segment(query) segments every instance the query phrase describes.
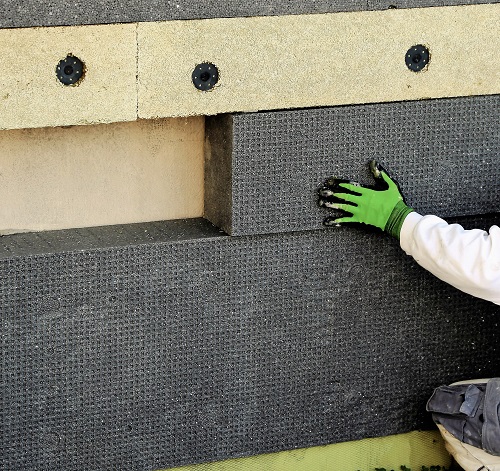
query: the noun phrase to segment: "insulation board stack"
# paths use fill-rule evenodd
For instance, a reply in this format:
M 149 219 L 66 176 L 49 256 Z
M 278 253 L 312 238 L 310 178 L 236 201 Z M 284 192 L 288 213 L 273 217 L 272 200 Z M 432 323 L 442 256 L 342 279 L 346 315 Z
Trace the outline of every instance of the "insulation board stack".
M 424 406 L 434 386 L 462 378 L 494 375 L 497 370 L 499 315 L 497 306 L 471 298 L 438 281 L 402 255 L 396 243 L 388 238 L 349 229 L 228 237 L 201 219 L 157 224 L 12 236 L 2 243 L 1 268 L 3 469 L 153 469 L 399 433 L 431 426 Z
M 197 219 L 16 235 L 0 238 L 0 275 L 2 438 L 1 469 L 113 469 L 150 470 L 405 432 L 432 426 L 424 404 L 435 386 L 456 380 L 498 375 L 499 307 L 456 291 L 428 274 L 402 253 L 396 241 L 381 233 L 351 228 L 322 228 L 321 222 L 326 213 L 315 206 L 316 188 L 332 173 L 369 182 L 365 163 L 375 156 L 393 172 L 415 209 L 452 217 L 466 226 L 487 228 L 497 221 L 498 206 L 499 96 L 495 95 L 422 101 L 223 115 L 207 119 L 205 190 L 207 219 Z M 85 10 L 87 16 L 69 14 L 42 24 L 65 24 L 145 20 L 146 1 L 134 10 Z M 178 10 L 154 9 L 156 19 L 220 16 L 225 12 L 196 10 L 202 2 L 179 2 Z M 1 26 L 37 26 L 47 18 L 34 21 L 7 1 L 7 19 Z M 253 4 L 252 14 L 306 13 L 287 10 L 283 2 Z M 344 10 L 346 2 L 316 2 L 307 12 Z M 348 2 L 354 8 L 366 8 L 365 2 Z

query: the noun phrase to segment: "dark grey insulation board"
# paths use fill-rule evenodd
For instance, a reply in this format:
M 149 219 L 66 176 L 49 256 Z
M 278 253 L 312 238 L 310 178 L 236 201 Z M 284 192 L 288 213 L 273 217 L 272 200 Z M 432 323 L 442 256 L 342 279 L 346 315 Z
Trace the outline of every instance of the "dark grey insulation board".
M 403 254 L 396 241 L 384 235 L 344 228 L 296 233 L 230 238 L 203 220 L 193 220 L 86 230 L 7 236 L 0 239 L 1 403 L 1 470 L 153 470 L 180 465 L 405 432 L 431 426 L 424 404 L 435 386 L 464 378 L 499 376 L 498 356 L 500 352 L 499 307 L 463 294 L 435 279 Z M 498 216 L 466 221 L 469 226 L 489 226 Z
M 0 0 L 0 28 L 73 25 L 141 22 L 208 18 L 312 14 L 379 9 L 386 9 L 392 7 L 399 7 L 403 8 L 486 3 L 498 3 L 499 0 L 369 0 L 311 0 L 307 1 L 269 0 L 242 1 L 192 0 L 144 0 L 140 1 L 130 0 L 92 0 L 88 1 L 64 0 Z
M 470 1 L 454 0 L 369 0 L 369 10 L 383 10 L 391 8 L 410 8 L 433 7 L 451 6 L 471 4 L 489 4 L 498 3 L 500 0 L 480 0 L 469 2 Z
M 206 217 L 232 235 L 245 235 L 320 229 L 323 219 L 331 212 L 316 206 L 316 189 L 331 175 L 355 180 L 367 184 L 374 184 L 367 163 L 373 158 L 378 159 L 400 185 L 408 204 L 423 214 L 436 214 L 443 217 L 476 215 L 500 211 L 500 95 L 325 108 L 224 115 L 206 118 L 207 150 L 205 181 L 205 207 Z

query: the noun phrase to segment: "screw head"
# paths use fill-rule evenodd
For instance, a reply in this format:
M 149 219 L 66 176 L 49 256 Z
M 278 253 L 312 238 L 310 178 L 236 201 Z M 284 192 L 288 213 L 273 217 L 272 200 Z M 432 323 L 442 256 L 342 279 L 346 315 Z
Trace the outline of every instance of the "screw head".
M 422 45 L 415 45 L 410 48 L 407 52 L 405 56 L 405 60 L 407 67 L 411 70 L 415 72 L 419 72 L 423 70 L 428 66 L 430 59 L 430 54 L 429 50 L 426 46 Z
M 84 65 L 82 61 L 76 56 L 68 55 L 67 57 L 59 62 L 56 68 L 56 72 L 58 80 L 63 84 L 67 86 L 75 85 L 83 78 L 84 72 Z
M 212 90 L 217 83 L 219 79 L 219 73 L 218 69 L 214 64 L 210 63 L 202 63 L 197 65 L 193 71 L 192 76 L 192 80 L 194 85 L 196 89 L 203 91 L 208 91 Z

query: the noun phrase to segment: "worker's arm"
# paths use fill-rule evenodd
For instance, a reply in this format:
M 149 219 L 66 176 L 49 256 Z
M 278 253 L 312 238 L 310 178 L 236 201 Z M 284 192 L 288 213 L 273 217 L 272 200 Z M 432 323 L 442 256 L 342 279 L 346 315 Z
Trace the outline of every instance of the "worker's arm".
M 411 256 L 423 267 L 442 280 L 463 291 L 474 296 L 500 304 L 500 228 L 496 226 L 490 228 L 489 233 L 478 229 L 464 230 L 459 224 L 449 224 L 435 216 L 423 216 L 412 211 L 404 220 L 400 233 L 400 244 L 402 249 Z
M 376 182 L 375 187 L 364 187 L 354 183 L 331 177 L 319 191 L 319 205 L 342 211 L 344 216 L 325 219 L 325 225 L 349 223 L 357 223 L 375 226 L 400 239 L 400 245 L 407 254 L 412 256 L 419 264 L 442 280 L 469 294 L 500 304 L 500 228 L 494 225 L 488 233 L 477 229 L 468 231 L 456 224 L 450 225 L 436 216 L 421 216 L 406 205 L 397 185 L 376 162 L 371 162 L 370 167 Z

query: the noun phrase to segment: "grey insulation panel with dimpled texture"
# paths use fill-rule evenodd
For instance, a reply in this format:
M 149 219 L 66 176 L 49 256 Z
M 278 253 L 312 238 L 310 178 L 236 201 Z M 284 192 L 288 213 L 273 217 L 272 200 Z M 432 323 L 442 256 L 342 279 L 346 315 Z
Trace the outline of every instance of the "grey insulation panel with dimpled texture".
M 319 0 L 299 1 L 277 0 L 233 1 L 201 0 L 146 0 L 139 1 L 131 0 L 90 0 L 86 2 L 73 0 L 0 0 L 0 28 L 52 26 L 121 23 L 237 17 L 315 14 L 390 8 L 395 6 L 401 8 L 488 3 L 497 3 L 499 0 L 417 0 Z
M 408 204 L 419 212 L 448 217 L 484 214 L 499 211 L 500 205 L 500 95 L 310 109 L 224 115 L 207 118 L 206 175 L 205 212 L 208 219 L 232 235 L 246 235 L 320 229 L 323 219 L 331 212 L 317 206 L 317 190 L 329 175 L 341 177 L 373 185 L 367 162 L 376 158 L 399 184 Z
M 498 376 L 500 307 L 455 291 L 416 265 L 389 237 L 348 228 L 231 238 L 203 220 L 195 220 L 9 236 L 0 239 L 1 399 L 0 469 L 5 470 L 150 470 L 405 432 L 432 426 L 424 404 L 435 386 L 464 378 Z M 468 223 L 487 227 L 490 221 L 481 218 Z
M 310 14 L 367 10 L 367 0 L 310 0 L 306 1 L 272 0 L 238 1 L 198 0 L 175 0 L 171 1 L 157 0 L 109 0 L 105 1 L 93 0 L 87 2 L 62 0 L 0 0 L 0 8 L 3 13 L 0 19 L 0 27 L 23 27 L 90 24 L 122 23 L 213 18 Z

